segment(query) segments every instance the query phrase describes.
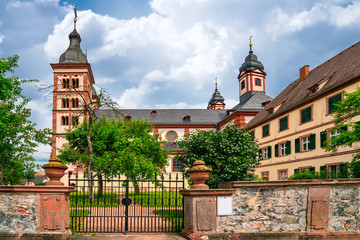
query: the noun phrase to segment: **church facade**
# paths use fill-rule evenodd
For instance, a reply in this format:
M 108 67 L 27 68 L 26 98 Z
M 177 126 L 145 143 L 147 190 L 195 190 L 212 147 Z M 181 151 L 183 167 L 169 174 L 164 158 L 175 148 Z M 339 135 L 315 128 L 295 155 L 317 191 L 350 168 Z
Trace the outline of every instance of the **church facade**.
M 96 110 L 96 117 L 99 118 L 104 114 L 117 118 L 124 117 L 127 119 L 138 118 L 147 118 L 154 128 L 154 134 L 160 134 L 162 140 L 166 141 L 164 147 L 170 151 L 169 160 L 169 165 L 166 170 L 168 172 L 180 171 L 181 167 L 178 163 L 173 160 L 175 154 L 181 152 L 176 140 L 183 137 L 187 134 L 198 129 L 202 131 L 218 130 L 230 123 L 232 123 L 243 126 L 247 123 L 273 99 L 265 94 L 265 76 L 264 67 L 252 50 L 252 43 L 250 43 L 250 50 L 248 55 L 239 70 L 239 74 L 237 78 L 239 83 L 239 103 L 234 107 L 230 109 L 225 109 L 225 100 L 218 89 L 216 84 L 214 92 L 208 103 L 207 109 L 121 109 L 119 116 L 112 116 L 113 111 L 105 109 L 99 109 L 100 105 L 99 99 L 93 86 L 95 80 L 90 64 L 80 47 L 81 38 L 75 27 L 69 35 L 70 44 L 68 48 L 59 58 L 59 63 L 51 64 L 54 76 L 53 107 L 53 135 L 52 156 L 57 155 L 59 149 L 64 144 L 66 131 L 88 116 L 83 111 L 85 107 Z
M 219 131 L 228 124 L 235 124 L 249 129 L 260 144 L 263 159 L 260 164 L 255 170 L 255 174 L 264 180 L 280 180 L 285 179 L 295 173 L 306 170 L 315 171 L 326 170 L 333 176 L 340 172 L 345 162 L 350 162 L 353 154 L 360 147 L 359 143 L 347 148 L 341 148 L 337 154 L 333 155 L 323 149 L 326 140 L 348 129 L 344 128 L 336 129 L 330 135 L 327 131 L 334 128 L 334 122 L 333 115 L 336 110 L 336 102 L 342 99 L 344 91 L 349 92 L 355 91 L 360 82 L 360 43 L 357 43 L 310 71 L 307 65 L 300 69 L 300 77 L 288 86 L 274 99 L 266 95 L 266 74 L 264 66 L 253 52 L 251 41 L 249 53 L 240 68 L 237 78 L 239 85 L 239 103 L 232 108 L 226 109 L 225 100 L 215 84 L 215 89 L 206 109 L 121 109 L 117 115 L 111 110 L 100 108 L 100 102 L 93 85 L 95 81 L 90 64 L 80 47 L 81 38 L 75 27 L 69 35 L 70 44 L 68 48 L 60 57 L 58 63 L 52 64 L 54 76 L 53 107 L 53 135 L 52 156 L 57 155 L 58 149 L 64 144 L 66 131 L 87 117 L 84 108 L 94 111 L 97 119 L 105 114 L 109 117 L 130 119 L 137 118 L 147 118 L 154 128 L 154 134 L 160 134 L 161 139 L 165 141 L 164 147 L 170 151 L 167 172 L 176 172 L 181 170 L 181 165 L 174 160 L 174 156 L 182 151 L 178 147 L 177 140 L 196 130 L 207 131 Z M 352 121 L 359 122 L 360 116 L 356 116 Z M 76 168 L 72 171 L 81 170 Z

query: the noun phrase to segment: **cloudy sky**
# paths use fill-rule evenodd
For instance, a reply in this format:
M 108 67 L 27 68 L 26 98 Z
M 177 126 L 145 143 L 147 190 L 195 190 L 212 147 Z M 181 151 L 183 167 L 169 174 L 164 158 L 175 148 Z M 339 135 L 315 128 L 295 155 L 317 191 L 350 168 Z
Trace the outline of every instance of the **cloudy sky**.
M 62 1 L 56 0 L 0 0 L 0 56 L 5 57 L 15 54 L 20 56 L 19 67 L 15 73 L 22 78 L 37 78 L 42 86 L 52 84 L 52 70 L 49 63 L 57 63 L 60 55 L 65 51 L 69 44 L 68 35 L 73 29 L 73 5 L 78 4 L 78 20 L 77 29 L 82 39 L 81 48 L 87 52 L 88 60 L 91 64 L 97 86 L 106 89 L 122 108 L 205 108 L 214 90 L 214 79 L 218 77 L 220 91 L 224 97 L 228 108 L 233 107 L 239 100 L 237 76 L 238 70 L 248 53 L 249 35 L 253 36 L 253 50 L 265 67 L 267 94 L 274 97 L 286 86 L 297 78 L 300 67 L 309 64 L 311 69 L 360 40 L 360 1 L 340 0 L 162 0 L 111 0 L 103 1 L 75 0 Z M 23 93 L 32 99 L 29 105 L 33 111 L 32 120 L 36 122 L 39 128 L 51 127 L 51 114 L 50 97 L 43 93 L 39 93 L 35 87 L 26 86 Z M 43 146 L 36 155 L 36 159 L 45 161 L 49 158 L 50 148 Z

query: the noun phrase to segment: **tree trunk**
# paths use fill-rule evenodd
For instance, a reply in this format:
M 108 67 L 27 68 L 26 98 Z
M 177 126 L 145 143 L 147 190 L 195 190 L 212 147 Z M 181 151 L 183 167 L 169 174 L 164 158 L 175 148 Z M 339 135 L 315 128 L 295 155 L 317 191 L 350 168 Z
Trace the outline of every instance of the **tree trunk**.
M 91 113 L 89 115 L 89 129 L 86 137 L 88 145 L 89 151 L 89 160 L 87 170 L 88 176 L 89 194 L 89 198 L 91 204 L 94 200 L 93 185 L 91 170 L 91 169 L 93 158 L 93 149 L 91 140 L 92 126 L 93 117 Z
M 0 185 L 4 185 L 3 182 L 3 168 L 1 163 L 0 165 Z
M 103 195 L 103 181 L 102 174 L 98 174 L 98 198 L 101 198 Z
M 133 181 L 133 184 L 135 188 L 135 194 L 138 195 L 140 194 L 140 190 L 139 185 L 137 181 Z

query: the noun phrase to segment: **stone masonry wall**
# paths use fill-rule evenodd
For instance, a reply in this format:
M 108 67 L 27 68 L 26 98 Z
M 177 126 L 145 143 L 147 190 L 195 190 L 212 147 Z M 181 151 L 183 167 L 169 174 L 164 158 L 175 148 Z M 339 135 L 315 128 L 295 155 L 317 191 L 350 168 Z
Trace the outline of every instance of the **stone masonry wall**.
M 18 193 L 0 192 L 0 232 L 12 233 L 13 232 L 22 232 L 33 233 L 37 231 L 39 227 L 39 198 L 38 194 L 34 193 Z
M 341 185 L 339 186 L 333 186 L 331 189 L 330 195 L 329 220 L 328 231 L 360 231 L 360 186 L 351 186 Z
M 233 195 L 233 216 L 218 216 L 218 232 L 280 232 L 305 231 L 306 227 L 306 222 L 307 200 L 308 190 L 306 187 L 286 188 L 238 188 Z
M 226 183 L 219 188 L 230 188 L 235 190 L 233 194 L 233 215 L 229 216 L 217 216 L 217 233 L 243 233 L 256 232 L 261 233 L 270 232 L 292 232 L 296 233 L 305 232 L 335 232 L 360 231 L 360 181 L 356 180 L 350 181 L 319 181 L 312 180 L 308 181 L 299 181 L 295 182 L 288 181 L 260 183 L 252 182 L 245 183 L 237 182 Z M 328 194 L 322 194 L 328 192 Z

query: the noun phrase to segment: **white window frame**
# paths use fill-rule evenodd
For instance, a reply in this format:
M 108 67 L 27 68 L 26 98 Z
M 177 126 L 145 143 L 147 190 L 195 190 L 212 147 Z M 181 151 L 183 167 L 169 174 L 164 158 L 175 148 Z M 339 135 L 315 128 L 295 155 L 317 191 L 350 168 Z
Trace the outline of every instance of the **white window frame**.
M 287 178 L 287 170 L 283 170 L 279 171 L 279 180 L 283 180 Z
M 269 158 L 268 153 L 268 148 L 264 148 L 262 149 L 263 159 L 268 159 Z
M 329 137 L 331 138 L 337 136 L 341 134 L 341 129 L 339 128 L 337 128 L 336 131 L 332 132 L 329 133 Z
M 310 150 L 310 138 L 308 135 L 307 137 L 301 138 L 302 146 L 302 151 L 306 151 Z
M 286 154 L 286 143 L 281 143 L 280 146 L 280 156 L 285 156 Z

